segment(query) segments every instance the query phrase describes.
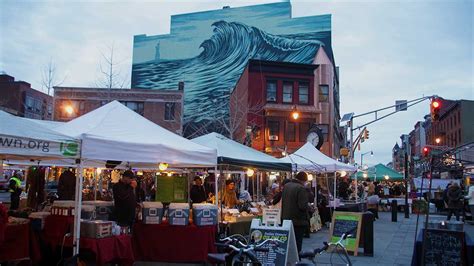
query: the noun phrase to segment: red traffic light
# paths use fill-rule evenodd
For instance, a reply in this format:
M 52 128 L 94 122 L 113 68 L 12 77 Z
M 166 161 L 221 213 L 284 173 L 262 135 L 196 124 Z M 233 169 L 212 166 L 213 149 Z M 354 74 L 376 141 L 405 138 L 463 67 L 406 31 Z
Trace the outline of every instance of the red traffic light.
M 432 98 L 430 106 L 430 110 L 432 121 L 435 122 L 439 120 L 440 116 L 441 101 L 440 98 Z
M 429 148 L 428 147 L 424 147 L 422 151 L 423 152 L 423 156 L 427 157 L 429 154 Z

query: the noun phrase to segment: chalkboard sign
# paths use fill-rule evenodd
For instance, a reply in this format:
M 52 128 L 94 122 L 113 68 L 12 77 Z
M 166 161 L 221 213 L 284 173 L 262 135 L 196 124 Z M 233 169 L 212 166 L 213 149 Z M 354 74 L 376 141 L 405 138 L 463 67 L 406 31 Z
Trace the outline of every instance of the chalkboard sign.
M 250 238 L 257 244 L 267 239 L 276 239 L 281 241 L 283 243 L 268 243 L 263 246 L 268 248 L 270 252 L 257 252 L 257 258 L 262 265 L 272 265 L 279 266 L 294 265 L 298 260 L 297 250 L 292 223 L 290 220 L 284 220 L 282 226 L 264 226 L 259 219 L 253 219 L 251 225 Z
M 165 175 L 160 175 L 162 176 L 157 176 L 156 181 L 156 193 L 155 200 L 157 201 L 164 202 L 187 203 L 187 184 L 186 177 L 177 176 L 169 177 Z
M 425 232 L 423 247 L 424 245 L 423 259 L 424 265 L 466 265 L 464 259 L 465 245 L 464 247 L 465 239 L 464 231 L 454 231 L 435 229 L 427 229 Z
M 336 211 L 333 215 L 332 220 L 330 235 L 330 242 L 337 242 L 341 237 L 343 233 L 350 232 L 352 236 L 347 238 L 345 242 L 343 242 L 347 250 L 354 252 L 354 255 L 357 256 L 359 245 L 360 233 L 361 231 L 362 213 L 350 212 L 340 212 Z

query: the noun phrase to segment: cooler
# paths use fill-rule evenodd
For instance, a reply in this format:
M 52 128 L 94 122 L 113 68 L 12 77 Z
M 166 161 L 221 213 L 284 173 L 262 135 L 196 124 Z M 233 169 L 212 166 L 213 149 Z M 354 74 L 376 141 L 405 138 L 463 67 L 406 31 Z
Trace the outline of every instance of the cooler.
M 81 237 L 92 238 L 103 238 L 112 236 L 112 221 L 105 221 L 95 220 L 93 221 L 81 220 L 81 231 L 80 233 Z
M 198 226 L 215 225 L 217 224 L 217 220 L 218 210 L 217 206 L 212 204 L 193 204 L 193 212 L 192 210 L 194 223 Z
M 95 218 L 98 220 L 109 220 L 109 217 L 113 210 L 114 205 L 114 201 L 83 201 L 83 205 L 90 205 L 95 206 Z
M 161 202 L 143 202 L 142 217 L 142 222 L 145 224 L 160 224 L 163 216 L 163 206 Z
M 189 204 L 187 203 L 170 203 L 168 213 L 168 220 L 170 225 L 188 225 L 189 221 Z
M 41 231 L 44 227 L 44 224 L 45 218 L 52 214 L 49 212 L 34 212 L 29 215 L 30 222 L 33 229 L 33 230 L 37 231 Z

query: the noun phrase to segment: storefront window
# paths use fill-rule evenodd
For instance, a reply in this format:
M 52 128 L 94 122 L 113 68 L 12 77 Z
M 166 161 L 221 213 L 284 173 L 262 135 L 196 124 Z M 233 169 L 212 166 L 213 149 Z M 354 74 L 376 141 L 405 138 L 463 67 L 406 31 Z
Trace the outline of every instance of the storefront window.
M 270 137 L 268 138 L 271 140 L 278 140 L 279 132 L 279 122 L 277 121 L 268 121 L 268 125 L 269 133 Z M 275 138 L 275 135 L 277 139 L 273 139 L 271 138 Z

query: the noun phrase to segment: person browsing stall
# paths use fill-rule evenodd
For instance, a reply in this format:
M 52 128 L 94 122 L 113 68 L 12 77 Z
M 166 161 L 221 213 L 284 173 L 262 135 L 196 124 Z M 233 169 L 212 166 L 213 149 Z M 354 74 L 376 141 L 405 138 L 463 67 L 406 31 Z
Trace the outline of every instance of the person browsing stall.
M 308 212 L 309 208 L 309 204 L 308 193 L 304 185 L 308 178 L 306 172 L 299 172 L 296 177 L 292 182 L 287 183 L 284 187 L 282 195 L 282 211 L 281 216 L 282 220 L 292 220 L 298 252 L 300 252 L 302 248 L 303 237 L 309 225 Z
M 197 176 L 194 179 L 194 183 L 191 188 L 190 193 L 190 197 L 192 202 L 195 203 L 201 203 L 206 201 L 207 200 L 207 196 L 203 186 L 201 177 Z
M 113 187 L 113 191 L 115 211 L 116 220 L 118 225 L 123 226 L 132 226 L 135 218 L 136 199 L 132 182 L 134 175 L 132 171 L 128 170 L 123 173 L 122 177 Z
M 225 190 L 221 199 L 224 205 L 228 208 L 235 208 L 236 206 L 239 202 L 235 189 L 235 183 L 233 180 L 229 179 L 230 180 L 226 180 L 226 186 Z

